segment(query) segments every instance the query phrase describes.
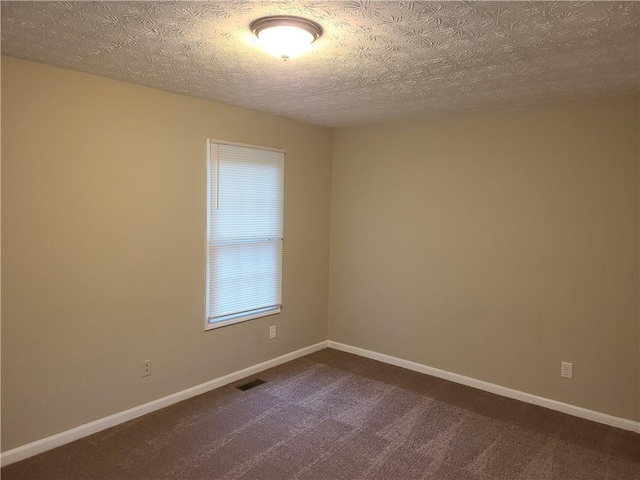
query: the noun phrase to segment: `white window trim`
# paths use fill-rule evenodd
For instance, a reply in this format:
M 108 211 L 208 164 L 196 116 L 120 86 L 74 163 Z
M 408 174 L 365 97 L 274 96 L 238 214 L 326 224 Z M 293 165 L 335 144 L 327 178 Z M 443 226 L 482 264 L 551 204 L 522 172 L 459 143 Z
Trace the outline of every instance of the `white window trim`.
M 204 243 L 205 253 L 205 301 L 204 324 L 204 330 L 207 331 L 259 318 L 279 314 L 282 310 L 282 306 L 269 307 L 264 309 L 264 311 L 257 312 L 247 315 L 238 315 L 237 318 L 211 323 L 209 321 L 209 294 L 208 296 L 210 274 L 208 257 L 209 253 L 210 225 L 209 215 L 211 207 L 211 196 L 210 192 L 211 184 L 211 172 L 209 165 L 211 154 L 211 143 L 251 148 L 277 152 L 282 153 L 286 156 L 286 150 L 277 148 L 267 147 L 250 144 L 226 141 L 209 138 L 207 140 L 206 173 L 206 187 L 205 189 L 207 197 L 206 201 L 205 224 L 205 239 Z

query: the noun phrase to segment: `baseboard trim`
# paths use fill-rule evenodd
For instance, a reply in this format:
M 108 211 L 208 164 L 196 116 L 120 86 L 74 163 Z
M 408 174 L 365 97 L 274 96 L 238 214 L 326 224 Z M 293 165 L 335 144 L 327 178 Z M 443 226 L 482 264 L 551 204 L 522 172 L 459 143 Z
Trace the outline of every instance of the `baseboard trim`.
M 537 405 L 574 416 L 615 427 L 640 433 L 640 422 L 622 418 L 554 400 L 505 387 L 469 377 L 403 359 L 330 340 L 327 347 L 379 361 L 461 384 L 506 397 Z
M 207 392 L 254 374 L 328 347 L 447 380 L 499 395 L 544 407 L 578 417 L 615 427 L 640 433 L 640 422 L 633 421 L 527 393 L 425 365 L 369 350 L 329 340 L 318 343 L 286 354 L 155 400 L 42 439 L 14 448 L 0 454 L 0 465 L 5 466 L 77 440 L 187 399 Z
M 263 362 L 195 386 L 129 409 L 68 430 L 15 448 L 2 453 L 0 457 L 0 465 L 5 466 L 63 445 L 160 409 L 195 396 L 202 394 L 238 380 L 320 350 L 327 347 L 328 342 L 324 341 Z

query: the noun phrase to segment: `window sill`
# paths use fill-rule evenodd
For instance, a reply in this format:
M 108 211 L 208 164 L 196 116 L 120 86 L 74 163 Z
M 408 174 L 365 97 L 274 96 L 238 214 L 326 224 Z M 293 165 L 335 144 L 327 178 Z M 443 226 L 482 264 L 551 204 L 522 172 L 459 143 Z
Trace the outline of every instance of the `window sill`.
M 263 309 L 245 314 L 233 316 L 233 318 L 211 322 L 207 318 L 205 322 L 205 331 L 211 330 L 243 322 L 276 314 L 281 313 L 281 306 L 274 307 L 270 307 L 267 309 Z

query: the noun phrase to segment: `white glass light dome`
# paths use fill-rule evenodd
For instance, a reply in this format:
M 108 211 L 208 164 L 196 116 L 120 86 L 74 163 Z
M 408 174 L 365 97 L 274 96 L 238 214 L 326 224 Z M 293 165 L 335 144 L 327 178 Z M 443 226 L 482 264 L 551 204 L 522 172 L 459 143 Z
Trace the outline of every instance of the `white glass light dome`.
M 307 51 L 313 42 L 322 35 L 323 31 L 320 25 L 310 20 L 298 17 L 288 16 L 274 16 L 272 17 L 263 17 L 251 23 L 250 28 L 260 41 L 260 44 L 270 53 L 285 60 L 295 57 Z

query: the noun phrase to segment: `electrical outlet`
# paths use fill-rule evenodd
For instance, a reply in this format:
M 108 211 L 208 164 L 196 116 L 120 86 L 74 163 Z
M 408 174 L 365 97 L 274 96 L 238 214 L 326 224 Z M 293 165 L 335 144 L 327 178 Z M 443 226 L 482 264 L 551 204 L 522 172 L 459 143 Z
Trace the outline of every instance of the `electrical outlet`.
M 277 335 L 276 329 L 276 325 L 271 325 L 269 329 L 269 339 L 275 339 Z
M 142 362 L 142 377 L 149 376 L 151 375 L 151 360 L 146 360 Z
M 565 378 L 572 379 L 573 373 L 573 364 L 568 362 L 561 362 L 561 377 Z

